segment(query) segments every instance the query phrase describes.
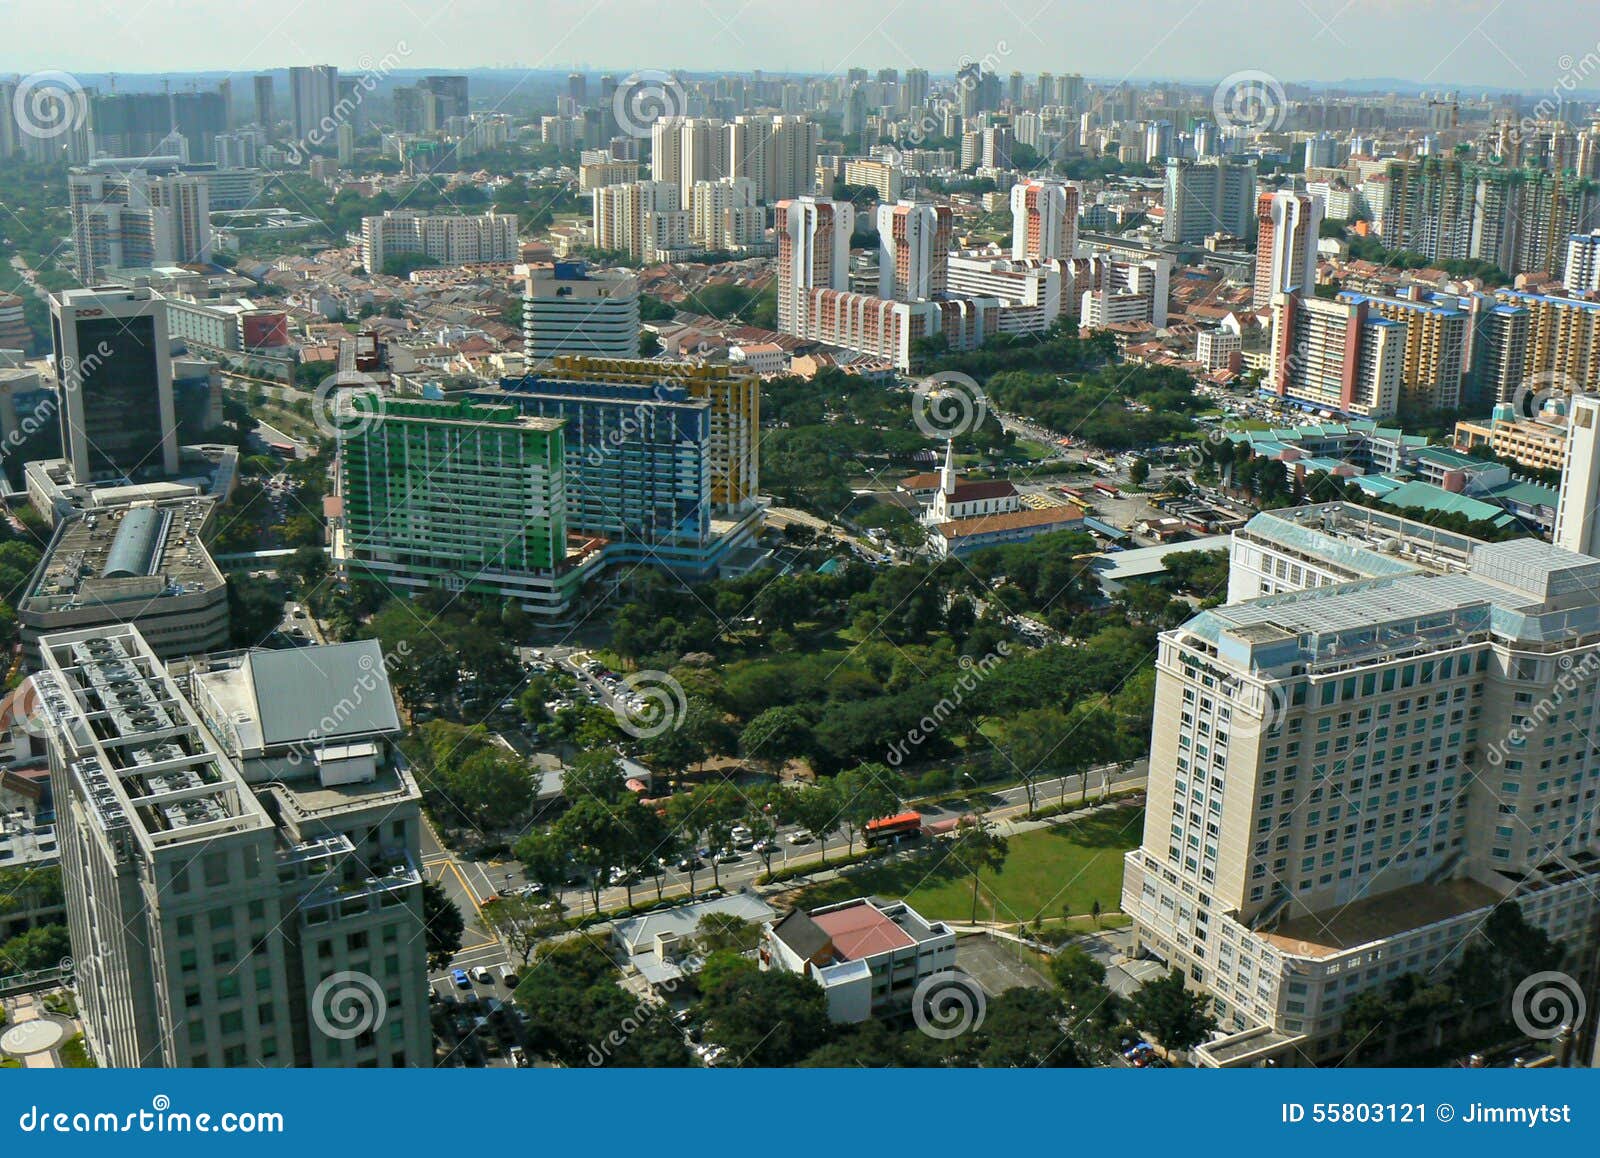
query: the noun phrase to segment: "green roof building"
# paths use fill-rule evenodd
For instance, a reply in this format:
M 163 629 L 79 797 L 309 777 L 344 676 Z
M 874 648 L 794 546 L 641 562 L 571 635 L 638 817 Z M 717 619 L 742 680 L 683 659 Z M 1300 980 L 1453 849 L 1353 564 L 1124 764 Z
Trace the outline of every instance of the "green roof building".
M 341 442 L 339 476 L 342 515 L 336 530 L 334 559 L 351 575 L 405 590 L 432 588 L 514 598 L 530 613 L 557 618 L 567 611 L 587 572 L 601 561 L 597 543 L 568 555 L 564 423 L 561 419 L 522 416 L 516 408 L 459 401 L 396 400 L 364 395 L 350 399 L 357 420 Z

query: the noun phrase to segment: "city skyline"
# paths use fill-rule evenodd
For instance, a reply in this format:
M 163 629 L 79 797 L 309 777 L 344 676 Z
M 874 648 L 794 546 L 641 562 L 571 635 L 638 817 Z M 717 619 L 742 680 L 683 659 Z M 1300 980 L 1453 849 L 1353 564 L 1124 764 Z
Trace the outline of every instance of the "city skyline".
M 772 73 L 831 74 L 853 67 L 955 67 L 963 54 L 1004 72 L 1095 68 L 1097 78 L 1207 82 L 1241 68 L 1261 68 L 1287 81 L 1329 85 L 1401 81 L 1429 87 L 1481 87 L 1495 91 L 1579 93 L 1600 87 L 1600 48 L 1571 30 L 1584 9 L 1569 1 L 1513 10 L 1491 0 L 1447 0 L 1410 6 L 1355 0 L 1324 17 L 1311 9 L 1279 11 L 1271 22 L 1258 21 L 1238 0 L 1157 0 L 1135 30 L 1114 10 L 1085 5 L 1057 6 L 1034 14 L 949 7 L 932 19 L 897 21 L 895 6 L 873 27 L 861 28 L 858 14 L 831 0 L 799 12 L 764 0 L 724 15 L 710 8 L 674 13 L 671 23 L 630 18 L 649 14 L 631 0 L 613 0 L 592 7 L 554 39 L 535 35 L 562 15 L 553 4 L 515 8 L 489 0 L 471 0 L 451 6 L 449 23 L 384 9 L 385 35 L 374 35 L 376 9 L 362 2 L 325 14 L 313 44 L 277 14 L 241 12 L 230 45 L 218 45 L 191 0 L 176 0 L 159 40 L 142 38 L 135 26 L 92 18 L 95 6 L 71 0 L 47 12 L 21 10 L 8 14 L 11 40 L 0 56 L 0 68 L 23 72 L 52 68 L 137 75 L 170 74 L 197 66 L 238 76 L 321 59 L 362 70 L 380 55 L 398 53 L 403 67 L 612 71 L 659 66 L 701 72 L 764 70 Z M 57 32 L 64 20 L 77 29 L 70 50 L 64 51 Z M 502 23 L 488 50 L 481 34 L 485 21 Z

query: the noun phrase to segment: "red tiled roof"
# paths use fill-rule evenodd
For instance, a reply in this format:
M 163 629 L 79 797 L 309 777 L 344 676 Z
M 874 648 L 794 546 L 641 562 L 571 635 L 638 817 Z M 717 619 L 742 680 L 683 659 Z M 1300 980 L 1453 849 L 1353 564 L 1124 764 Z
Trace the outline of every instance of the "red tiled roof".
M 845 960 L 855 960 L 915 945 L 914 939 L 875 908 L 864 903 L 831 912 L 812 915 L 811 920 L 829 935 L 837 954 Z
M 939 524 L 937 529 L 947 540 L 1000 531 L 1055 525 L 1065 525 L 1081 522 L 1082 516 L 1072 507 L 1049 507 L 1041 509 L 1030 509 L 949 521 Z
M 958 503 L 980 501 L 987 499 L 1009 497 L 1017 493 L 1014 486 L 1007 480 L 996 480 L 976 482 L 959 482 L 949 501 Z

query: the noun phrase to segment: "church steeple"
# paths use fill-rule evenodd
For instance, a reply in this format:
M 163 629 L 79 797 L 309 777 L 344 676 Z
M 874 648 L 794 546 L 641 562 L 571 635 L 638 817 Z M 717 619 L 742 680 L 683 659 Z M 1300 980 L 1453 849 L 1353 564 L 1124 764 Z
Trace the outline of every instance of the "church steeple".
M 953 457 L 953 439 L 947 439 L 945 460 L 941 472 L 941 491 L 947 495 L 954 494 L 958 484 Z

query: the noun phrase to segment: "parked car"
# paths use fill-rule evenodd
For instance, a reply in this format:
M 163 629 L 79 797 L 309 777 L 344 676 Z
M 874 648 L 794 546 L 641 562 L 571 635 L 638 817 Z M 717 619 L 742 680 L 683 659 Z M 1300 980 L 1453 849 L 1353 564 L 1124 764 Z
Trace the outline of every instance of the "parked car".
M 463 989 L 470 989 L 472 984 L 471 980 L 465 970 L 457 968 L 452 971 L 452 980 L 457 987 Z
M 520 978 L 512 966 L 507 965 L 501 968 L 501 981 L 507 989 L 514 990 L 519 983 Z
M 492 985 L 494 981 L 493 973 L 485 966 L 480 965 L 472 969 L 471 973 L 473 980 L 479 983 Z
M 528 1068 L 531 1064 L 526 1052 L 521 1046 L 514 1045 L 510 1047 L 509 1054 L 511 1060 L 514 1066 L 518 1068 Z

